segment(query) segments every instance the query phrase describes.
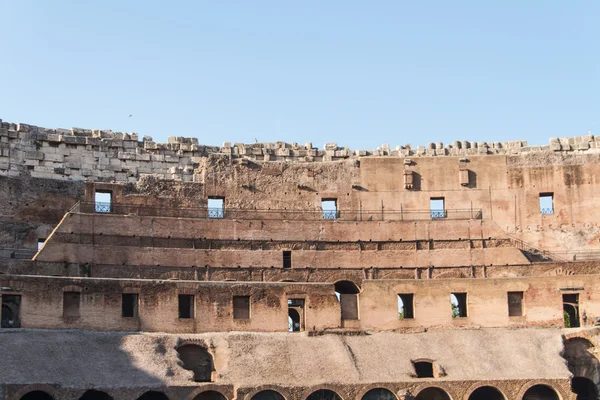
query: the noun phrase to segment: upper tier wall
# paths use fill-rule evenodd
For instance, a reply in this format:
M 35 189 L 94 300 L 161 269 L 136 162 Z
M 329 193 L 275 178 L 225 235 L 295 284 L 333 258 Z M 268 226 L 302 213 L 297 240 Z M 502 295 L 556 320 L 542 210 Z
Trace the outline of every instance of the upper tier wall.
M 511 155 L 536 152 L 577 152 L 600 153 L 600 138 L 592 135 L 557 139 L 550 139 L 550 144 L 543 146 L 528 146 L 526 141 L 494 142 L 479 142 L 455 141 L 450 145 L 432 143 L 414 148 L 410 145 L 398 146 L 393 150 L 386 143 L 376 150 L 351 150 L 346 147 L 340 147 L 335 143 L 326 143 L 323 150 L 316 149 L 310 142 L 302 145 L 281 142 L 246 144 L 225 142 L 222 147 L 199 145 L 197 138 L 169 137 L 167 144 L 155 143 L 151 137 L 144 136 L 141 142 L 137 133 L 130 134 L 105 130 L 93 130 L 77 128 L 68 129 L 48 129 L 25 124 L 8 123 L 0 121 L 0 175 L 15 176 L 25 173 L 34 177 L 70 180 L 85 180 L 136 181 L 139 174 L 157 174 L 166 179 L 194 181 L 194 171 L 202 159 L 212 154 L 223 155 L 238 159 L 242 162 L 246 159 L 262 161 L 313 162 L 355 159 L 364 156 L 401 157 L 413 156 L 472 155 L 501 154 Z

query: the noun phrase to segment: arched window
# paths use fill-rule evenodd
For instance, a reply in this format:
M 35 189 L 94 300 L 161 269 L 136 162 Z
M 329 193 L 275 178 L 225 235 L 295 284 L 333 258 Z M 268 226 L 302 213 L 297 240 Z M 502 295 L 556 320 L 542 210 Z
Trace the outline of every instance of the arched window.
M 45 392 L 41 391 L 32 391 L 22 396 L 20 400 L 54 400 L 54 398 L 50 395 Z
M 593 381 L 587 378 L 581 377 L 574 377 L 571 381 L 571 388 L 572 392 L 577 394 L 576 400 L 598 400 L 598 391 Z
M 559 398 L 555 391 L 551 387 L 544 385 L 535 385 L 527 390 L 523 396 L 523 400 L 559 400 Z
M 219 392 L 215 391 L 205 391 L 195 396 L 193 400 L 227 400 L 227 398 Z
M 169 399 L 164 393 L 156 391 L 148 391 L 138 398 L 137 400 L 169 400 Z
M 306 400 L 342 400 L 340 396 L 337 393 L 330 390 L 325 389 L 321 389 L 314 392 L 309 395 Z
M 469 397 L 469 400 L 504 400 L 504 397 L 501 392 L 497 389 L 493 387 L 489 386 L 482 386 L 473 391 Z
M 359 319 L 358 308 L 358 295 L 360 290 L 353 282 L 347 281 L 339 281 L 335 283 L 335 291 L 339 301 L 340 301 L 341 315 L 342 320 L 355 320 Z
M 204 348 L 197 345 L 189 344 L 178 347 L 177 351 L 183 364 L 183 368 L 194 372 L 194 381 L 199 382 L 212 382 L 212 373 L 214 370 L 213 359 L 209 352 Z
M 387 389 L 383 388 L 375 388 L 370 390 L 363 396 L 361 400 L 397 400 L 397 397 L 392 392 Z
M 416 396 L 416 400 L 451 400 L 448 394 L 443 390 L 439 388 L 431 387 L 423 390 Z
M 92 390 L 88 390 L 81 396 L 79 400 L 113 400 L 113 398 L 109 395 L 104 392 L 100 391 Z
M 257 393 L 253 396 L 251 400 L 285 400 L 285 399 L 279 392 L 272 390 L 264 390 Z

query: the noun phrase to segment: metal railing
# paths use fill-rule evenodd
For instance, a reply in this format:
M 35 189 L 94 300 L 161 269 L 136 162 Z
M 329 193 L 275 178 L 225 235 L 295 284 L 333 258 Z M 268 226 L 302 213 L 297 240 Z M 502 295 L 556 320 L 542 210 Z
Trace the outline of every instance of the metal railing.
M 554 214 L 554 212 L 553 208 L 541 208 L 540 210 L 541 214 Z
M 82 201 L 74 206 L 70 211 L 76 213 L 106 213 L 124 215 L 173 217 L 212 219 L 239 219 L 290 220 L 319 220 L 356 221 L 405 221 L 446 219 L 457 220 L 482 219 L 482 209 L 412 210 L 390 210 L 386 209 L 372 210 L 321 210 L 313 211 L 276 209 L 272 210 L 221 208 L 212 208 L 200 207 L 196 208 L 168 207 L 153 207 L 144 205 L 86 202 Z

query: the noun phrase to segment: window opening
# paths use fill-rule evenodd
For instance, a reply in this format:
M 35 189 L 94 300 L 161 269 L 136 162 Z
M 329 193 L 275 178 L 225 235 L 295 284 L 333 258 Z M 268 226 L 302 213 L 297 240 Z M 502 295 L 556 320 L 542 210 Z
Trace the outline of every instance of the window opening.
M 179 309 L 179 319 L 194 319 L 194 295 L 180 294 L 178 295 Z
M 219 219 L 224 218 L 224 197 L 208 197 L 208 218 L 214 218 Z
M 233 296 L 233 306 L 234 310 L 233 317 L 235 319 L 250 319 L 250 296 Z
M 95 211 L 98 213 L 110 213 L 112 208 L 112 191 L 95 191 Z
M 467 293 L 451 293 L 451 297 L 452 317 L 455 318 L 460 318 L 467 317 Z
M 138 398 L 137 400 L 169 400 L 169 399 L 164 393 L 156 391 L 148 391 Z
M 40 251 L 43 247 L 46 239 L 40 238 L 39 240 L 38 238 L 37 245 L 37 250 Z
M 563 302 L 563 311 L 564 323 L 565 327 L 570 328 L 580 327 L 579 316 L 579 294 L 562 294 Z
M 255 394 L 251 399 L 252 400 L 285 400 L 285 399 L 279 392 L 272 390 L 264 390 Z
M 20 315 L 21 295 L 13 295 L 5 294 L 2 295 L 1 324 L 1 328 L 20 328 Z
M 430 387 L 423 390 L 416 396 L 416 400 L 450 400 L 449 395 L 443 390 L 439 388 L 434 387 Z
M 227 400 L 227 399 L 224 395 L 219 392 L 211 390 L 206 391 L 202 392 L 201 393 L 196 396 L 195 396 L 193 400 Z
M 593 381 L 587 378 L 583 377 L 573 377 L 571 380 L 571 391 L 577 395 L 576 400 L 591 400 L 598 399 L 598 392 L 596 387 Z
M 504 397 L 501 392 L 497 389 L 493 387 L 489 386 L 483 386 L 478 388 L 469 396 L 468 400 L 504 400 Z
M 540 193 L 539 197 L 540 203 L 540 213 L 543 214 L 553 214 L 554 212 L 553 199 L 553 193 Z
M 80 317 L 80 304 L 81 292 L 63 292 L 63 317 Z
M 414 294 L 398 294 L 398 315 L 399 319 L 414 319 Z
M 430 199 L 430 215 L 432 219 L 446 218 L 445 204 L 445 200 L 444 197 L 433 197 L 431 198 Z
M 419 378 L 432 378 L 434 377 L 433 368 L 433 363 L 430 361 L 413 361 L 413 365 L 415 369 L 416 377 Z
M 337 219 L 338 217 L 337 203 L 337 199 L 322 199 L 321 204 L 321 206 L 323 214 L 323 218 L 326 219 Z
M 353 282 L 347 281 L 340 281 L 335 284 L 335 290 L 337 298 L 340 302 L 341 312 L 341 320 L 355 320 L 359 319 L 358 310 L 358 297 L 359 289 Z
M 320 389 L 310 394 L 306 399 L 307 400 L 342 400 L 340 396 L 337 393 L 327 389 Z
M 93 390 L 88 390 L 78 399 L 81 400 L 114 400 L 111 396 L 104 392 Z
M 303 321 L 304 317 L 304 299 L 288 299 L 288 332 L 298 332 L 304 330 L 304 325 Z
M 288 250 L 284 250 L 283 253 L 283 267 L 284 269 L 288 269 L 292 267 L 292 259 L 291 261 L 292 252 Z
M 389 389 L 379 388 L 375 388 L 370 390 L 363 396 L 361 400 L 395 400 L 399 399 L 395 396 L 395 394 L 388 390 Z
M 54 398 L 50 395 L 45 392 L 41 391 L 31 391 L 19 399 L 22 400 L 54 400 Z
M 548 386 L 544 385 L 535 385 L 527 390 L 523 396 L 523 400 L 559 400 L 558 396 L 554 390 Z
M 215 370 L 212 355 L 208 352 L 206 348 L 196 345 L 190 344 L 186 344 L 177 348 L 177 351 L 182 362 L 184 369 L 193 371 L 194 375 L 194 382 L 212 382 L 212 374 Z
M 522 309 L 523 292 L 508 292 L 508 308 L 509 316 L 523 316 Z
M 133 318 L 138 317 L 138 309 L 139 299 L 138 294 L 126 293 L 122 293 L 122 317 L 129 318 Z

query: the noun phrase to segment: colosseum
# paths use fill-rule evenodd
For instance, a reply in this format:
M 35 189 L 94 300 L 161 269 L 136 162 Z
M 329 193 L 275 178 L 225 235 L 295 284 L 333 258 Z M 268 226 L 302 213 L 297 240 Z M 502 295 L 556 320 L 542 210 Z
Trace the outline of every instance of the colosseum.
M 600 137 L 586 136 L 552 139 L 548 145 L 532 146 L 523 141 L 430 143 L 426 146 L 382 146 L 373 151 L 351 150 L 328 142 L 321 150 L 309 143 L 225 143 L 220 147 L 200 145 L 197 139 L 170 136 L 167 143 L 157 143 L 150 137 L 104 130 L 52 129 L 0 121 L 0 296 L 2 301 L 0 339 L 0 399 L 15 400 L 553 400 L 598 399 L 600 327 L 600 213 L 594 212 L 600 193 Z

